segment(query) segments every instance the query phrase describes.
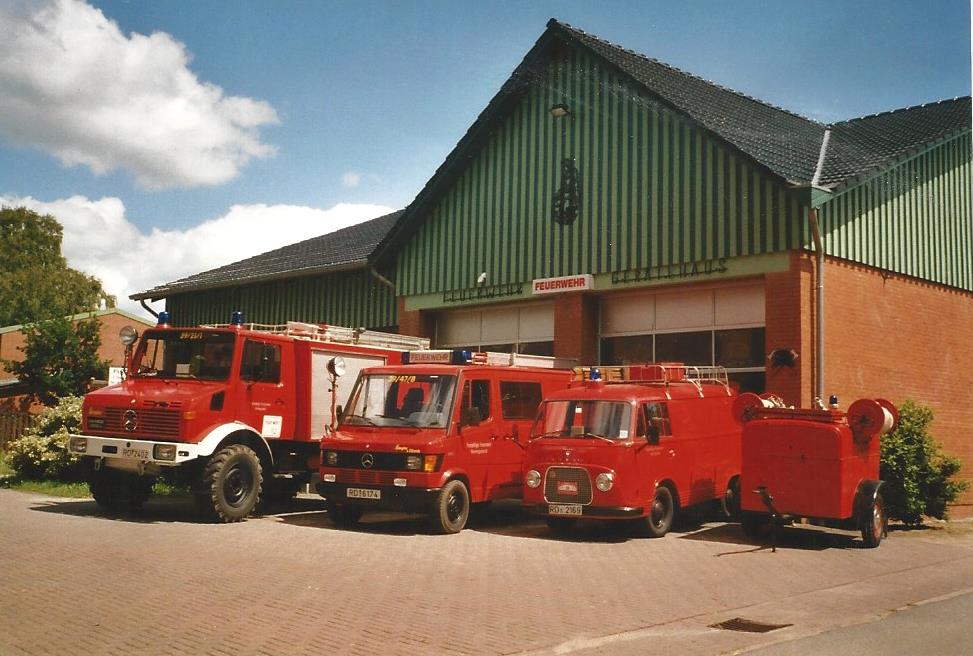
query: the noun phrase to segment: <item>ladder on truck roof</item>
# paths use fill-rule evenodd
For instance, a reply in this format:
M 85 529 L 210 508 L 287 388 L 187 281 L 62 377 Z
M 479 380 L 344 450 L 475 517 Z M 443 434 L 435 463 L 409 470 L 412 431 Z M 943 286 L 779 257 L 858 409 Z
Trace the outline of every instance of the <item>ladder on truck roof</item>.
M 575 381 L 584 381 L 589 379 L 592 369 L 597 369 L 606 384 L 618 384 L 669 385 L 673 383 L 688 383 L 693 385 L 701 397 L 704 396 L 702 384 L 720 384 L 731 395 L 726 367 L 720 366 L 698 366 L 679 363 L 644 363 L 646 364 L 595 366 L 582 366 L 573 368 Z
M 406 335 L 323 324 L 315 324 L 290 321 L 285 324 L 261 324 L 251 323 L 241 325 L 243 329 L 287 336 L 321 342 L 380 347 L 400 350 L 429 349 L 430 339 Z M 207 324 L 202 327 L 213 328 L 223 328 L 232 327 L 231 324 Z

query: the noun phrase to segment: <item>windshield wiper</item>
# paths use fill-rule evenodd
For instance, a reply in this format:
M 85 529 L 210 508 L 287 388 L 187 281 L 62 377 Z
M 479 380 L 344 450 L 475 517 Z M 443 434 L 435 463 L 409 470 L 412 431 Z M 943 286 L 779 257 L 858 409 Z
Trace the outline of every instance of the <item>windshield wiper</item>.
M 348 415 L 341 423 L 347 423 L 351 419 L 360 420 L 367 425 L 376 426 L 378 425 L 375 422 L 369 418 L 363 415 Z
M 569 437 L 562 432 L 564 431 L 556 430 L 554 431 L 550 431 L 536 435 L 532 435 L 529 439 L 539 439 L 555 437 Z
M 605 436 L 596 434 L 591 432 L 585 432 L 580 436 L 587 438 L 596 438 L 614 444 L 615 440 L 612 439 Z

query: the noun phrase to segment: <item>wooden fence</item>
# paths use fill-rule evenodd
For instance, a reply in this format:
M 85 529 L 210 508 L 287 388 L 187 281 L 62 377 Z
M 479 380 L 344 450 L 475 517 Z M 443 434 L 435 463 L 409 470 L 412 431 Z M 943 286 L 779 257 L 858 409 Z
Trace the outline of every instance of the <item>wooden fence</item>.
M 0 413 L 0 450 L 4 449 L 9 441 L 19 438 L 24 431 L 33 424 L 33 416 L 27 413 Z

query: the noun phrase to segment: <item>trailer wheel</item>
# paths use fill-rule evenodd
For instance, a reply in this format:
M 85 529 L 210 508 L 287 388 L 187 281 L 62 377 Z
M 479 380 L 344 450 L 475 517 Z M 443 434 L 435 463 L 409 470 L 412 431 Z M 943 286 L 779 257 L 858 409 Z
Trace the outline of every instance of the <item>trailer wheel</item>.
M 203 469 L 200 494 L 196 497 L 197 505 L 201 511 L 211 519 L 219 522 L 226 523 L 241 521 L 251 514 L 259 500 L 262 487 L 262 469 L 258 456 L 248 447 L 241 444 L 234 444 L 226 447 L 215 453 L 208 461 Z
M 326 503 L 326 509 L 329 517 L 333 524 L 339 527 L 347 528 L 357 525 L 363 514 L 363 509 L 352 505 L 344 504 L 338 504 L 329 500 Z
M 740 516 L 741 527 L 744 534 L 750 538 L 757 538 L 760 534 L 762 528 L 767 522 L 767 516 L 761 513 L 745 512 Z
M 545 519 L 548 528 L 558 536 L 567 534 L 576 525 L 577 520 L 567 517 L 554 517 L 550 516 Z
M 674 503 L 671 491 L 665 485 L 661 485 L 656 488 L 650 507 L 648 515 L 641 520 L 648 536 L 654 538 L 663 537 L 671 527 L 674 515 Z
M 884 501 L 880 493 L 876 492 L 874 498 L 859 518 L 859 526 L 865 548 L 875 548 L 880 544 L 887 531 L 887 518 L 884 506 Z
M 444 534 L 452 534 L 457 533 L 465 527 L 469 516 L 470 506 L 469 493 L 463 481 L 454 479 L 445 484 L 439 494 L 431 516 L 433 528 L 438 532 Z

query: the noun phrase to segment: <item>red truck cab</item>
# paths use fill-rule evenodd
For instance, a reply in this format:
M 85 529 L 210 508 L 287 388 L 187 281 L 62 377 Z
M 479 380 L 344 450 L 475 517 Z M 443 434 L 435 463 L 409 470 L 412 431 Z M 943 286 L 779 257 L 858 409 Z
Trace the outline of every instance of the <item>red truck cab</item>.
M 670 528 L 675 512 L 684 507 L 722 499 L 729 512 L 736 511 L 740 465 L 740 429 L 731 412 L 734 394 L 727 383 L 725 371 L 719 367 L 687 367 L 677 364 L 651 364 L 636 366 L 578 369 L 578 378 L 584 382 L 546 397 L 526 444 L 524 506 L 545 518 L 554 530 L 565 530 L 579 519 L 635 520 L 653 537 L 662 537 Z
M 338 379 L 345 369 L 353 375 L 365 367 L 399 362 L 407 347 L 423 346 L 415 338 L 337 327 L 290 322 L 285 327 L 244 324 L 241 312 L 226 326 L 170 327 L 168 313 L 161 313 L 159 325 L 145 332 L 135 347 L 123 382 L 86 394 L 82 409 L 82 432 L 69 438 L 68 449 L 82 457 L 90 469 L 89 485 L 97 504 L 111 510 L 136 509 L 148 498 L 155 478 L 165 470 L 191 485 L 199 509 L 209 518 L 227 523 L 248 517 L 262 496 L 291 496 L 317 472 L 320 438 L 332 429 L 335 407 L 346 400 L 351 385 Z
M 337 431 L 321 441 L 321 479 L 317 489 L 327 500 L 329 515 L 337 525 L 353 525 L 365 511 L 381 509 L 416 511 L 428 514 L 436 531 L 455 534 L 466 525 L 471 504 L 506 498 L 519 498 L 522 491 L 522 449 L 518 440 L 526 436 L 542 398 L 568 385 L 571 372 L 553 368 L 553 359 L 513 354 L 473 354 L 463 351 L 430 351 L 407 353 L 408 365 L 369 368 L 362 372 L 341 415 Z
M 742 447 L 741 504 L 743 530 L 754 537 L 763 525 L 773 520 L 786 520 L 802 517 L 837 528 L 860 530 L 865 547 L 876 547 L 885 535 L 887 521 L 879 477 L 881 435 L 893 428 L 898 418 L 897 408 L 884 399 L 861 399 L 852 404 L 846 414 L 835 407 L 827 409 L 807 409 L 787 408 L 778 400 L 744 393 L 736 402 L 733 412 L 743 425 Z

